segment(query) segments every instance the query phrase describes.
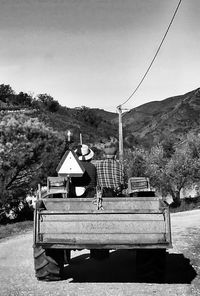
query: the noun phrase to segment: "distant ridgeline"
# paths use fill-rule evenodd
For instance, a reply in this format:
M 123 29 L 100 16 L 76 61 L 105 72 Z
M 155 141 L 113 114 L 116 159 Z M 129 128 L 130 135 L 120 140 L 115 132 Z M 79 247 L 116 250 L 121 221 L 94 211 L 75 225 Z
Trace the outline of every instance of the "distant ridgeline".
M 198 131 L 200 124 L 200 88 L 195 90 L 179 96 L 171 97 L 161 101 L 155 101 L 144 104 L 136 108 L 132 109 L 123 116 L 123 122 L 125 133 L 125 141 L 130 141 L 131 137 L 146 144 L 149 142 L 151 144 L 156 141 L 161 141 L 165 137 L 173 136 L 178 138 L 183 136 L 190 131 Z
M 95 108 L 90 108 L 83 106 L 75 108 L 69 108 L 61 106 L 54 98 L 47 94 L 40 94 L 35 97 L 29 94 L 21 92 L 17 95 L 9 85 L 2 84 L 0 87 L 0 114 L 15 113 L 23 113 L 27 115 L 36 116 L 55 130 L 60 131 L 66 131 L 70 129 L 77 140 L 81 132 L 83 136 L 83 142 L 97 145 L 105 139 L 112 137 L 118 138 L 118 114 Z M 200 124 L 200 87 L 183 95 L 172 97 L 159 101 L 153 101 L 132 109 L 124 114 L 123 119 L 123 125 L 124 147 L 128 147 L 143 146 L 150 147 L 156 142 L 160 142 L 165 138 L 171 137 L 178 138 L 182 137 L 190 131 L 198 131 Z

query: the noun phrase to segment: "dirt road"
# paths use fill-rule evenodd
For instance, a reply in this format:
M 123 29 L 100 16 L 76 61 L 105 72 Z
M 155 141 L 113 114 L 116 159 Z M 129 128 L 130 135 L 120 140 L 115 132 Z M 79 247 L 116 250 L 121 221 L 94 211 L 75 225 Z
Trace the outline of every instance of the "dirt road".
M 65 273 L 70 275 L 70 279 L 57 282 L 38 282 L 34 275 L 32 249 L 32 233 L 29 233 L 1 241 L 0 246 L 0 296 L 36 296 L 57 295 L 74 296 L 79 295 L 83 296 L 96 295 L 100 296 L 104 295 L 108 296 L 112 295 L 116 296 L 123 295 L 129 296 L 152 295 L 179 295 L 183 296 L 200 295 L 200 210 L 174 214 L 170 217 L 172 217 L 173 244 L 174 248 L 167 253 L 167 264 L 166 277 L 164 282 L 160 284 L 152 283 L 136 283 L 135 260 L 135 251 L 113 251 L 109 259 L 100 262 L 90 259 L 88 251 L 84 250 L 80 252 L 73 252 L 73 257 L 71 265 L 65 267 Z

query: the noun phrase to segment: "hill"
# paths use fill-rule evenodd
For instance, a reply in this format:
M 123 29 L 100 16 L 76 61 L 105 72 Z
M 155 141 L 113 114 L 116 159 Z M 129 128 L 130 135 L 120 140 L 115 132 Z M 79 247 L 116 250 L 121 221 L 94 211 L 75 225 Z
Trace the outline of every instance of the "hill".
M 74 108 L 63 107 L 49 95 L 45 94 L 41 94 L 34 98 L 27 94 L 23 93 L 15 94 L 9 85 L 0 85 L 0 106 L 1 112 L 24 112 L 33 117 L 37 117 L 47 125 L 60 132 L 66 132 L 70 129 L 74 135 L 75 141 L 79 141 L 79 135 L 82 134 L 84 143 L 96 144 L 110 137 L 114 137 L 118 138 L 118 114 L 106 111 L 102 109 L 85 107 L 85 106 Z M 177 139 L 185 135 L 190 131 L 198 131 L 200 124 L 200 87 L 185 94 L 168 98 L 161 101 L 153 101 L 132 109 L 124 114 L 123 118 L 124 144 L 130 147 L 137 145 L 141 145 L 150 146 L 156 142 L 160 141 L 164 138 L 173 137 Z
M 21 92 L 17 95 L 9 85 L 0 84 L 0 113 L 1 117 L 8 113 L 23 113 L 31 117 L 36 117 L 54 130 L 60 132 L 64 133 L 71 130 L 75 142 L 78 142 L 80 133 L 82 134 L 84 144 L 85 143 L 92 143 L 99 142 L 105 138 L 112 137 L 116 137 L 118 133 L 117 130 L 118 126 L 112 124 L 111 120 L 118 116 L 116 113 L 109 112 L 99 108 L 91 109 L 85 106 L 74 108 L 62 107 L 54 98 L 46 94 L 41 94 L 34 98 L 29 94 Z
M 194 130 L 198 130 L 200 125 L 200 88 L 197 89 L 182 95 L 168 98 L 164 100 L 160 101 L 155 101 L 148 103 L 142 105 L 127 112 L 123 117 L 123 122 L 125 134 L 125 138 L 133 137 L 139 141 L 150 141 L 151 143 L 161 139 L 165 136 L 174 135 L 172 136 L 178 138 L 184 135 L 188 132 Z

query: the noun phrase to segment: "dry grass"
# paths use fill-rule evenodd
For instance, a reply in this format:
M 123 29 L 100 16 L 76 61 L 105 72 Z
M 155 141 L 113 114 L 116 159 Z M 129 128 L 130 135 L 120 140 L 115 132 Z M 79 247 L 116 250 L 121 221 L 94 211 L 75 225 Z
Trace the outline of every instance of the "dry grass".
M 10 237 L 11 236 L 22 234 L 33 229 L 33 221 L 24 221 L 22 222 L 18 222 L 4 225 L 0 225 L 0 240 L 6 238 Z
M 185 198 L 181 200 L 181 205 L 178 207 L 173 207 L 175 208 L 171 207 L 170 209 L 170 212 L 180 212 L 193 210 L 199 208 L 200 208 L 200 197 L 198 196 L 199 197 L 191 198 Z

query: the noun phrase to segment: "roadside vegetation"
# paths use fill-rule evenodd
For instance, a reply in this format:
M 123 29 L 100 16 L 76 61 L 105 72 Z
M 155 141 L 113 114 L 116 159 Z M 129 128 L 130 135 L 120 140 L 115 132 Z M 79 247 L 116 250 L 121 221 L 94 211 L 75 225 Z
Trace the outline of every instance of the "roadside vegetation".
M 157 192 L 163 196 L 171 195 L 173 199 L 173 206 L 178 208 L 181 204 L 180 192 L 183 188 L 191 188 L 196 184 L 196 197 L 200 195 L 199 183 L 200 181 L 200 138 L 199 134 L 189 133 L 177 141 L 174 141 L 169 138 L 162 142 L 156 144 L 151 149 L 137 148 L 132 150 L 130 149 L 126 151 L 125 162 L 125 166 L 128 177 L 135 176 L 145 176 L 150 178 L 150 182 Z
M 194 198 L 189 197 L 183 198 L 181 201 L 181 205 L 178 207 L 172 205 L 170 208 L 170 212 L 172 213 L 177 212 L 189 211 L 193 210 L 198 209 L 200 208 L 200 196 L 196 196 L 198 197 L 192 197 Z
M 23 234 L 27 232 L 28 231 L 32 231 L 33 227 L 33 221 L 25 221 L 21 222 L 9 223 L 5 225 L 0 225 L 0 240 L 3 239 L 16 235 Z

